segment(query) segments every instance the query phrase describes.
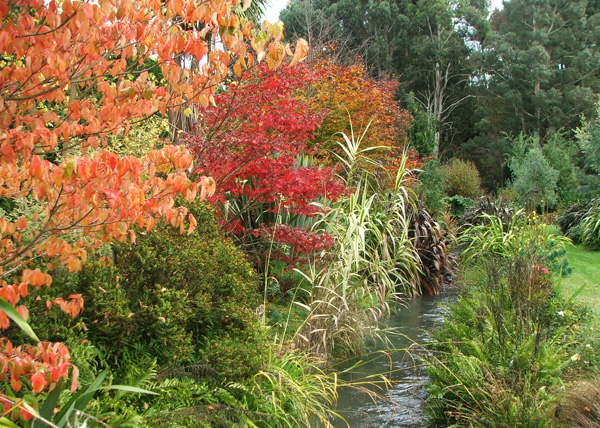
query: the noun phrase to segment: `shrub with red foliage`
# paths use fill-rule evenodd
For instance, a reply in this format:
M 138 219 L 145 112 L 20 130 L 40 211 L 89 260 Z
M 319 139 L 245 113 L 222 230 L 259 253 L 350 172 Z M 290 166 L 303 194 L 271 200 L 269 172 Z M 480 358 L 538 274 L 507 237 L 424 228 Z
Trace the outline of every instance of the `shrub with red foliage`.
M 344 189 L 340 181 L 336 179 L 332 168 L 314 166 L 296 167 L 299 153 L 317 154 L 320 146 L 310 142 L 314 140 L 313 134 L 323 119 L 325 111 L 311 112 L 306 103 L 298 94 L 317 79 L 318 75 L 309 73 L 305 66 L 287 67 L 272 72 L 264 65 L 245 74 L 241 80 L 229 83 L 224 92 L 214 97 L 218 107 L 211 106 L 201 109 L 196 131 L 185 137 L 185 143 L 195 156 L 196 173 L 203 175 L 210 172 L 217 182 L 217 191 L 213 199 L 224 202 L 227 194 L 234 197 L 245 195 L 262 202 L 277 205 L 283 198 L 286 207 L 300 214 L 307 214 L 314 211 L 308 204 L 322 196 L 336 198 Z
M 322 166 L 310 161 L 299 166 L 298 157 L 303 153 L 308 159 L 319 153 L 320 145 L 314 142 L 314 131 L 320 126 L 326 110 L 311 111 L 304 93 L 322 74 L 309 71 L 306 66 L 286 67 L 273 71 L 262 65 L 243 75 L 241 79 L 230 83 L 221 94 L 214 97 L 218 107 L 210 106 L 200 109 L 196 131 L 183 137 L 184 142 L 194 155 L 196 173 L 200 175 L 210 174 L 217 181 L 217 190 L 211 201 L 224 207 L 227 200 L 238 200 L 245 197 L 252 201 L 254 218 L 268 212 L 276 214 L 281 210 L 298 215 L 312 216 L 317 212 L 311 203 L 324 197 L 333 200 L 345 191 L 344 183 L 336 177 L 334 168 Z M 252 233 L 259 224 L 248 220 L 244 213 L 230 211 L 223 215 L 233 220 L 223 224 L 227 230 L 239 236 L 251 234 L 254 238 L 265 236 L 265 229 Z M 287 233 L 285 239 L 280 233 L 275 236 L 294 248 L 295 254 L 305 254 L 310 245 L 306 245 L 314 236 L 305 230 L 299 229 L 293 233 Z M 294 228 L 286 227 L 279 230 L 290 231 Z

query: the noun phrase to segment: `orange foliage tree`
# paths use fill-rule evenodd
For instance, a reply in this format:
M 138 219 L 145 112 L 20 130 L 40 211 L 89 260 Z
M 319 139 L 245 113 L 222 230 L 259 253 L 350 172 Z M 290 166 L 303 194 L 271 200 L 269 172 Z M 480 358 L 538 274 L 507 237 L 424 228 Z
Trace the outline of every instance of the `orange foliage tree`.
M 356 136 L 364 134 L 362 148 L 378 146 L 386 147 L 389 149 L 370 152 L 393 174 L 397 170 L 401 156 L 407 142 L 407 132 L 412 120 L 410 113 L 401 107 L 395 97 L 399 82 L 386 78 L 376 79 L 370 76 L 361 62 L 345 64 L 326 58 L 316 58 L 312 64 L 315 73 L 321 74 L 322 78 L 317 80 L 310 95 L 310 102 L 314 109 L 324 109 L 328 112 L 319 130 L 316 134 L 316 139 L 335 151 L 335 146 L 330 144 L 332 140 L 339 140 L 335 134 L 342 132 L 350 137 L 352 131 Z M 416 166 L 411 164 L 409 168 Z
M 9 203 L 25 199 L 31 201 L 37 208 L 28 212 L 7 211 L 0 222 L 0 328 L 7 329 L 11 320 L 28 317 L 27 308 L 19 302 L 27 296 L 29 287 L 51 286 L 53 269 L 66 268 L 72 272 L 80 269 L 90 254 L 104 242 L 115 240 L 135 240 L 134 226 L 142 230 L 151 231 L 156 217 L 163 217 L 182 232 L 194 230 L 195 220 L 184 208 L 175 206 L 174 197 L 179 193 L 188 199 L 203 198 L 214 190 L 214 181 L 206 176 L 192 182 L 187 175 L 192 166 L 192 158 L 186 149 L 174 145 L 151 151 L 143 159 L 118 155 L 106 149 L 107 136 L 128 130 L 131 124 L 157 113 L 164 115 L 172 109 L 184 108 L 193 103 L 207 105 L 214 102 L 213 93 L 231 69 L 237 74 L 263 59 L 272 67 L 278 67 L 286 56 L 293 56 L 292 65 L 306 55 L 306 42 L 299 40 L 295 53 L 281 43 L 283 27 L 267 24 L 258 30 L 234 12 L 248 7 L 251 0 L 9 0 L 0 2 L 0 202 Z M 68 350 L 61 344 L 14 345 L 3 337 L 0 341 L 0 380 L 8 380 L 14 393 L 21 391 L 24 379 L 33 393 L 42 391 L 62 378 L 67 378 L 71 366 Z M 80 295 L 52 301 L 73 317 L 84 308 Z M 161 86 L 149 78 L 144 63 L 155 62 L 167 82 Z

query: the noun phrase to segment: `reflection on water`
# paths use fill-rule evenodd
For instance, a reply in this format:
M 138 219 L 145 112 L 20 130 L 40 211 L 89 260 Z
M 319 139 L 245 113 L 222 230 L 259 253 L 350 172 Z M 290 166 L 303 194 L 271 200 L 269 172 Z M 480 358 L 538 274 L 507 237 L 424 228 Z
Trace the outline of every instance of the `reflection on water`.
M 392 388 L 380 394 L 385 398 L 374 403 L 367 393 L 355 389 L 343 388 L 339 391 L 337 411 L 346 421 L 337 420 L 333 423 L 335 427 L 367 428 L 392 427 L 396 428 L 411 427 L 424 427 L 422 403 L 427 394 L 423 387 L 427 380 L 424 370 L 410 352 L 403 351 L 416 343 L 423 344 L 428 341 L 428 331 L 440 324 L 448 303 L 455 298 L 454 294 L 448 292 L 440 296 L 426 296 L 414 299 L 409 305 L 396 313 L 390 320 L 390 327 L 395 329 L 399 334 L 387 335 L 395 351 L 386 351 L 390 348 L 381 343 L 372 345 L 367 356 L 344 363 L 338 370 L 342 370 L 355 364 L 358 366 L 340 377 L 354 382 L 379 374 L 385 374 L 395 382 Z

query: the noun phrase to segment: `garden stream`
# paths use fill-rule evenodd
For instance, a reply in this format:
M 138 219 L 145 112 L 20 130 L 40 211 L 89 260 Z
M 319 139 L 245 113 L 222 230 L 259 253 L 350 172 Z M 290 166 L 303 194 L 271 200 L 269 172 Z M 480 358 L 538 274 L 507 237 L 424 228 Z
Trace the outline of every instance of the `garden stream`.
M 428 331 L 440 325 L 449 303 L 455 300 L 455 293 L 446 292 L 438 296 L 425 296 L 414 299 L 390 318 L 388 327 L 396 329 L 398 334 L 387 335 L 394 351 L 382 352 L 391 348 L 382 343 L 370 345 L 368 354 L 347 362 L 336 369 L 343 370 L 361 361 L 359 366 L 340 376 L 349 381 L 359 381 L 365 377 L 385 374 L 394 382 L 393 387 L 380 393 L 385 399 L 374 402 L 367 393 L 351 388 L 340 388 L 337 411 L 346 421 L 338 420 L 334 422 L 334 427 L 369 428 L 389 427 L 400 428 L 426 426 L 424 420 L 423 401 L 427 394 L 424 387 L 427 381 L 425 370 L 416 357 L 418 344 L 425 344 L 429 341 Z

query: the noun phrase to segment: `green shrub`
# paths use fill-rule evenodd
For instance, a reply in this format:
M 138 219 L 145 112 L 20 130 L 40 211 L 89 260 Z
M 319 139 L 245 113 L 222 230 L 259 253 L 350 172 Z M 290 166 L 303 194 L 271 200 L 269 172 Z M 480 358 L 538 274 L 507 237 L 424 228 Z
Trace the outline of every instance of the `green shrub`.
M 482 193 L 481 184 L 481 179 L 478 170 L 473 162 L 455 158 L 441 168 L 446 180 L 447 186 L 447 192 L 448 196 L 460 196 L 467 198 L 474 199 L 480 197 Z
M 582 240 L 585 245 L 596 250 L 600 249 L 600 201 L 594 201 L 594 206 L 590 209 L 581 223 L 583 231 L 582 236 Z
M 569 316 L 571 303 L 556 296 L 552 289 L 552 278 L 535 253 L 520 252 L 502 259 L 488 260 L 483 278 L 465 288 L 456 305 L 452 306 L 442 327 L 433 333 L 434 339 L 427 355 L 428 371 L 431 381 L 428 385 L 430 393 L 426 406 L 431 423 L 436 425 L 462 427 L 547 427 L 552 416 L 554 400 L 550 393 L 553 387 L 561 384 L 560 378 L 566 368 L 578 359 L 572 359 L 578 339 L 577 331 L 568 327 L 584 320 Z
M 554 274 L 568 275 L 572 270 L 567 263 L 565 246 L 569 243 L 568 239 L 553 235 L 547 225 L 540 223 L 534 218 L 529 218 L 518 212 L 510 217 L 499 217 L 486 215 L 482 216 L 483 222 L 466 230 L 460 239 L 464 249 L 461 255 L 464 263 L 470 263 L 485 266 L 487 262 L 502 261 L 518 256 L 528 256 L 538 260 L 538 264 Z
M 558 201 L 556 190 L 558 179 L 560 174 L 550 164 L 544 155 L 541 149 L 536 147 L 529 150 L 521 162 L 512 162 L 511 167 L 513 174 L 513 181 L 512 185 L 518 196 L 519 202 L 528 206 L 530 210 L 537 209 L 546 210 L 555 208 Z
M 162 365 L 175 362 L 182 364 L 203 361 L 218 368 L 222 375 L 251 376 L 260 369 L 260 355 L 265 341 L 259 321 L 253 313 L 259 302 L 255 274 L 245 257 L 231 242 L 220 235 L 211 208 L 204 204 L 196 204 L 189 207 L 198 222 L 197 230 L 190 236 L 183 235 L 169 225 L 160 222 L 150 234 L 138 233 L 135 245 L 117 244 L 113 247 L 113 263 L 90 261 L 80 274 L 59 276 L 51 288 L 38 291 L 39 301 L 34 323 L 43 337 L 53 340 L 64 340 L 77 334 L 91 341 L 110 365 L 116 364 L 128 350 L 140 344 Z M 45 307 L 46 300 L 65 296 L 74 293 L 83 293 L 85 308 L 83 315 L 75 320 L 70 320 L 56 308 L 49 310 Z M 82 322 L 87 326 L 87 333 L 72 328 Z M 217 349 L 231 349 L 230 353 L 216 352 Z M 217 343 L 222 337 L 227 343 Z
M 243 344 L 261 340 L 260 326 L 253 311 L 258 304 L 258 296 L 255 289 L 255 275 L 250 265 L 243 255 L 230 240 L 225 239 L 219 234 L 212 210 L 205 204 L 197 204 L 189 208 L 198 221 L 197 230 L 190 236 L 184 236 L 169 226 L 161 226 L 153 233 L 140 237 L 134 246 L 116 248 L 116 266 L 119 271 L 122 286 L 127 292 L 126 300 L 139 307 L 132 318 L 142 315 L 141 324 L 136 326 L 137 331 L 144 330 L 146 334 L 160 342 L 163 337 L 182 350 L 171 357 L 185 361 L 190 359 L 192 355 L 183 354 L 187 341 L 212 365 L 223 367 L 234 363 L 223 358 L 213 359 L 204 355 L 206 339 L 210 337 L 228 336 L 238 341 L 238 350 L 235 363 L 239 365 L 239 374 L 250 375 L 260 368 L 256 358 L 256 346 L 244 353 Z
M 440 213 L 446 210 L 447 206 L 444 199 L 448 196 L 446 192 L 447 188 L 447 182 L 444 174 L 443 173 L 438 159 L 430 159 L 422 169 L 418 176 L 421 183 L 421 191 L 423 194 L 426 205 L 429 211 L 434 214 Z

